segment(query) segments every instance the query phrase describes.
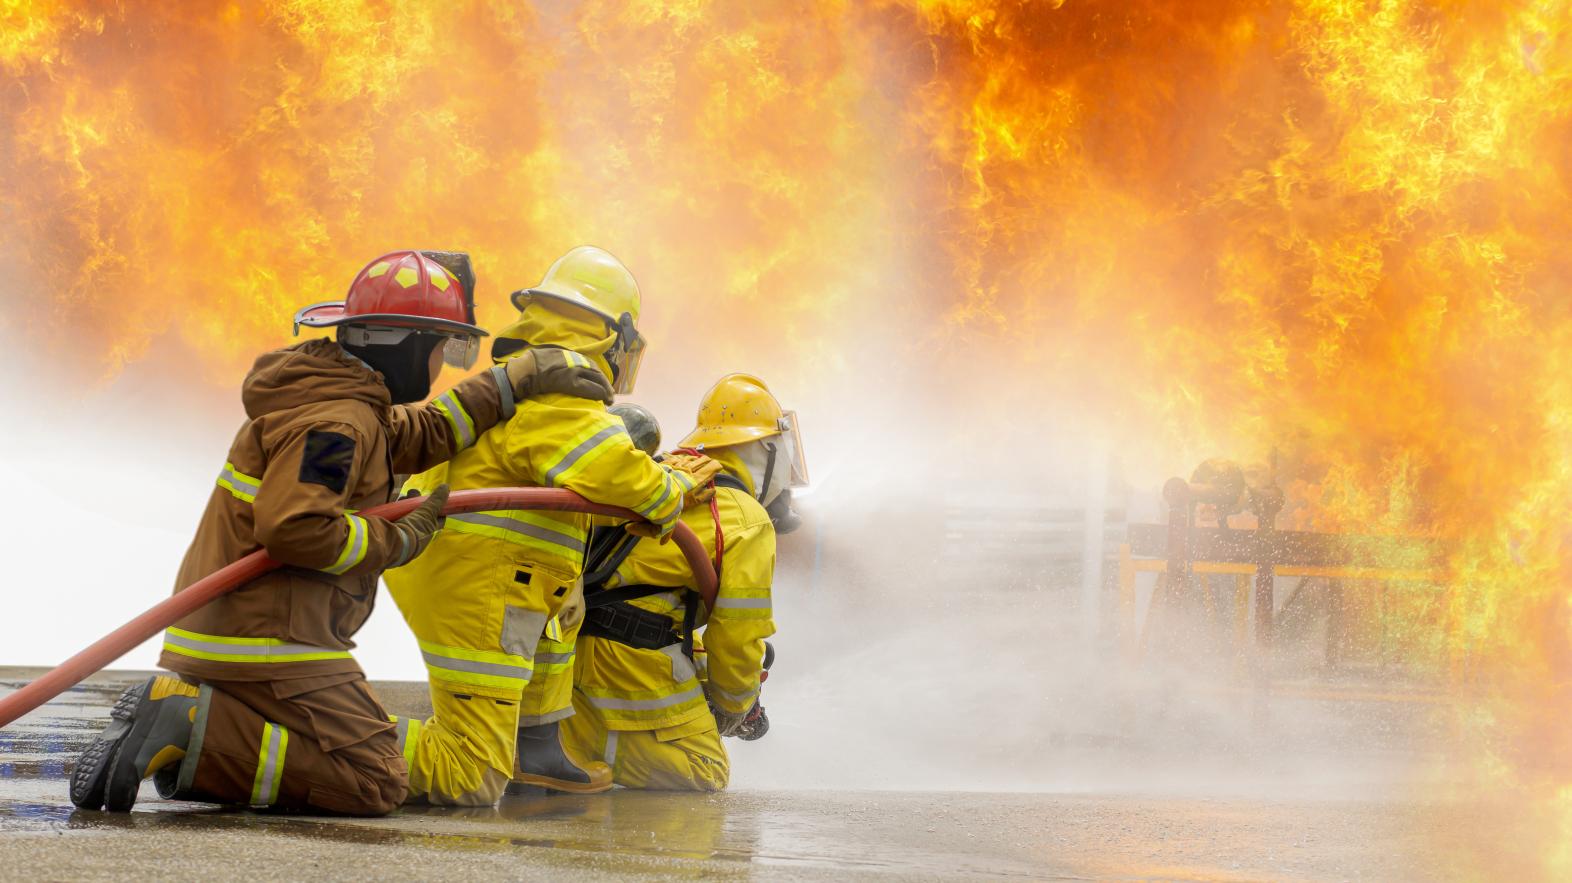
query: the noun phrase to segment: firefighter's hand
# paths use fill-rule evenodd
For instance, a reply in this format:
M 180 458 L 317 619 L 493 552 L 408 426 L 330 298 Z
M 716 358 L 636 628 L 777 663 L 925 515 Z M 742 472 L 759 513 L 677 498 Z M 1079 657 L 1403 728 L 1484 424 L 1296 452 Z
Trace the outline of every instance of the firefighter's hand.
M 613 391 L 604 374 L 585 357 L 567 350 L 551 347 L 530 348 L 505 363 L 506 371 L 516 401 L 547 393 L 555 393 L 601 401 L 609 405 L 613 400 Z
M 423 552 L 434 534 L 442 528 L 443 519 L 441 512 L 449 497 L 449 486 L 441 483 L 415 510 L 392 524 L 401 540 L 401 547 L 387 567 L 396 567 L 408 563 Z
M 694 487 L 686 496 L 685 506 L 694 502 L 706 503 L 714 496 L 714 488 L 711 483 L 722 470 L 721 463 L 705 456 L 679 453 L 671 453 L 662 458 L 662 464 L 685 474 Z
M 727 711 L 711 702 L 711 710 L 716 721 L 718 733 L 723 737 L 730 737 L 739 735 L 743 729 L 746 721 L 753 708 L 746 712 L 735 713 Z
M 766 735 L 769 729 L 769 719 L 763 706 L 756 703 L 745 718 L 742 726 L 736 736 L 743 741 L 755 741 Z
M 670 540 L 673 531 L 669 529 L 662 533 L 660 526 L 650 522 L 630 522 L 625 525 L 625 529 L 628 533 L 641 538 L 658 539 L 660 543 L 664 544 Z

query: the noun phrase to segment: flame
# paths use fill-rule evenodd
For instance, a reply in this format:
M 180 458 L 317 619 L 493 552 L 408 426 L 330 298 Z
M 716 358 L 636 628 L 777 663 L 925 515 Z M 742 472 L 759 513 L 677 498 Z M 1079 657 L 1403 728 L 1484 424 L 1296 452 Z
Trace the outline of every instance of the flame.
M 1216 452 L 1280 452 L 1300 526 L 1435 536 L 1448 548 L 1452 655 L 1502 699 L 1480 705 L 1480 721 L 1518 737 L 1479 756 L 1503 787 L 1542 808 L 1545 872 L 1571 873 L 1572 758 L 1565 722 L 1572 671 L 1567 523 L 1572 523 L 1572 148 L 1572 4 L 1564 0 L 1327 0 L 1116 3 L 885 0 L 873 5 L 591 0 L 538 12 L 490 3 L 274 2 L 203 6 L 2 1 L 0 5 L 0 99 L 5 323 L 43 350 L 99 353 L 87 370 L 107 376 L 161 346 L 188 350 L 211 383 L 231 385 L 256 351 L 279 344 L 297 306 L 336 296 L 365 259 L 410 244 L 472 251 L 482 280 L 482 322 L 496 326 L 507 312 L 501 293 L 533 282 L 555 255 L 584 240 L 608 247 L 633 267 L 647 293 L 652 354 L 643 383 L 658 387 L 748 366 L 800 388 L 887 385 L 901 368 L 915 394 L 945 397 L 958 442 L 1061 421 L 1093 428 L 1153 475 L 1173 474 Z

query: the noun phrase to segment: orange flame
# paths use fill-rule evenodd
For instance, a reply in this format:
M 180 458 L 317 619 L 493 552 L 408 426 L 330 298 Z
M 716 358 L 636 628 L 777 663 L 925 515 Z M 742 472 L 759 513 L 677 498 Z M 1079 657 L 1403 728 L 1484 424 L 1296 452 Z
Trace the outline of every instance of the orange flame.
M 947 378 L 956 436 L 972 444 L 1038 410 L 1099 428 L 1133 460 L 1174 472 L 1216 452 L 1281 450 L 1302 524 L 1445 537 L 1459 627 L 1453 651 L 1508 700 L 1486 709 L 1511 734 L 1540 733 L 1490 761 L 1503 781 L 1552 809 L 1545 844 L 1572 841 L 1568 525 L 1572 510 L 1572 5 L 1565 0 L 1174 0 L 1144 4 L 886 0 L 872 6 L 594 0 L 538 13 L 499 3 L 274 2 L 203 6 L 0 1 L 1 253 L 9 267 L 5 323 L 51 349 L 86 342 L 109 373 L 169 341 L 195 352 L 213 382 L 230 384 L 257 350 L 277 345 L 295 307 L 338 294 L 362 261 L 393 246 L 465 248 L 477 256 L 484 323 L 506 318 L 501 292 L 532 282 L 555 255 L 583 240 L 609 247 L 633 266 L 650 300 L 651 386 L 761 363 L 802 387 L 860 373 L 882 383 L 898 364 L 924 384 Z M 1546 871 L 1572 875 L 1567 847 L 1545 846 Z

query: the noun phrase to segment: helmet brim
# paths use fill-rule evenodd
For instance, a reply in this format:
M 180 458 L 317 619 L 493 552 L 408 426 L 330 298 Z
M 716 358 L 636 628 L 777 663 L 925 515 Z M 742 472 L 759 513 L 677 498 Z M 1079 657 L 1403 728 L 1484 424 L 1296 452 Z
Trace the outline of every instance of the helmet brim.
M 348 314 L 343 301 L 312 304 L 298 311 L 294 319 L 297 330 L 301 326 L 316 328 L 350 324 L 404 327 L 450 334 L 481 336 L 489 336 L 485 330 L 476 325 L 441 318 L 402 314 Z
M 781 430 L 750 426 L 726 425 L 717 426 L 699 426 L 682 439 L 678 446 L 691 448 L 732 446 L 783 434 Z
M 529 298 L 534 297 L 541 297 L 568 304 L 591 313 L 610 325 L 617 325 L 618 318 L 609 315 L 580 294 L 570 291 L 557 291 L 547 288 L 537 287 L 515 291 L 510 296 L 510 301 L 516 309 L 523 311 Z

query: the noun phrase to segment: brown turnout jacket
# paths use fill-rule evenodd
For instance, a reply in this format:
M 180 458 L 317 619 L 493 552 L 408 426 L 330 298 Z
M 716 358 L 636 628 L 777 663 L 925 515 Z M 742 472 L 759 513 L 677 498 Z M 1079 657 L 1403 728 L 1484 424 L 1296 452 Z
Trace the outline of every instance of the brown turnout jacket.
M 389 521 L 353 513 L 389 501 L 395 492 L 394 475 L 421 472 L 447 460 L 512 411 L 511 390 L 500 392 L 507 378 L 490 371 L 465 380 L 428 405 L 393 405 L 380 375 L 325 338 L 261 355 L 244 382 L 242 395 L 248 419 L 237 434 L 178 575 L 176 591 L 260 548 L 286 566 L 204 606 L 167 631 L 160 666 L 204 680 L 259 681 L 358 672 L 351 639 L 372 612 L 379 572 L 402 553 L 402 541 Z

